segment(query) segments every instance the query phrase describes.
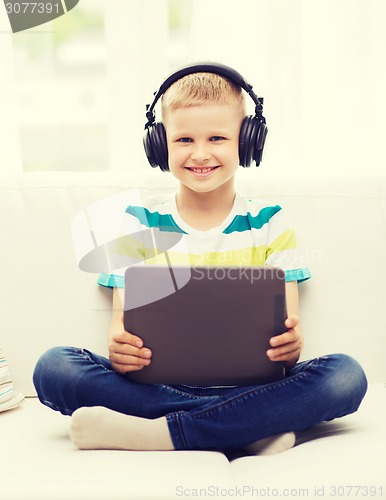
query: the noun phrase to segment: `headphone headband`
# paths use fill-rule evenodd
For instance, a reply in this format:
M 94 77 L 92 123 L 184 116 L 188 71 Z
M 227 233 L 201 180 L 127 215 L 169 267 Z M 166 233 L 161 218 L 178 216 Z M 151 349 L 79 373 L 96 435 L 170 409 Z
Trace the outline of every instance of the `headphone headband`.
M 166 78 L 155 95 L 153 102 L 149 105 L 146 106 L 146 116 L 148 120 L 145 126 L 146 129 L 155 122 L 154 107 L 164 92 L 177 81 L 190 74 L 204 72 L 214 73 L 227 78 L 247 92 L 255 103 L 255 115 L 262 119 L 263 103 L 263 98 L 256 95 L 251 85 L 247 83 L 243 76 L 232 68 L 228 66 L 217 63 L 207 63 L 203 62 L 184 66 Z

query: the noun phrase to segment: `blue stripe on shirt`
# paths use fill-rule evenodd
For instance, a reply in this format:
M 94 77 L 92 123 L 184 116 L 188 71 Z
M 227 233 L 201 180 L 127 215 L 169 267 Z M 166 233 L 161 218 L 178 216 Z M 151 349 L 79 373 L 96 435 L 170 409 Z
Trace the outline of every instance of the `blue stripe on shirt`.
M 251 229 L 261 229 L 275 214 L 281 210 L 281 206 L 277 205 L 263 208 L 256 216 L 252 216 L 250 212 L 245 215 L 237 215 L 230 224 L 222 233 L 229 234 L 235 232 L 239 232 L 248 231 Z
M 180 228 L 175 222 L 173 218 L 170 214 L 161 214 L 158 212 L 150 212 L 147 208 L 138 206 L 128 206 L 126 209 L 126 213 L 132 215 L 138 219 L 140 223 L 148 227 L 157 227 L 162 231 L 182 233 L 188 234 Z

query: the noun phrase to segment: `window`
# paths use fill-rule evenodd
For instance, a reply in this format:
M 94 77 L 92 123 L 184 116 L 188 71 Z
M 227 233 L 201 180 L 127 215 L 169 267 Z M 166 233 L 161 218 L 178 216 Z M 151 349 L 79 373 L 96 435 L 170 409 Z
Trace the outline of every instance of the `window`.
M 190 21 L 191 1 L 141 0 L 81 0 L 76 7 L 63 16 L 41 26 L 10 35 L 12 39 L 14 74 L 14 96 L 23 168 L 25 172 L 47 170 L 96 171 L 138 168 L 143 158 L 142 143 L 145 103 L 151 99 L 155 87 L 168 71 L 184 61 Z

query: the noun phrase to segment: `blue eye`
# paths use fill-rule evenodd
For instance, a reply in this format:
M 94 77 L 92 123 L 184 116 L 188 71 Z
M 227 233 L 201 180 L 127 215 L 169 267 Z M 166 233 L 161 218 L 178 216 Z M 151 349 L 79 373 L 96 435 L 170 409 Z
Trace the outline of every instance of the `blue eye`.
M 187 137 L 181 137 L 183 138 L 179 138 L 177 141 L 177 142 L 181 142 L 185 143 L 192 142 L 192 139 Z
M 218 141 L 225 140 L 225 138 L 221 136 L 212 136 L 210 140 L 215 142 Z

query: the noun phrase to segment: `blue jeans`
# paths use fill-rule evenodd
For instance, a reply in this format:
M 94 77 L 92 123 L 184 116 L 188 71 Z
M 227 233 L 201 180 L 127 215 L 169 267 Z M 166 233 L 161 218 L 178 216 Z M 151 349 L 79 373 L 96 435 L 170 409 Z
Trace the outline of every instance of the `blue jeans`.
M 218 387 L 195 387 L 137 384 L 113 370 L 109 360 L 84 349 L 68 347 L 54 347 L 42 355 L 35 369 L 33 380 L 41 403 L 70 416 L 79 407 L 103 406 L 122 413 L 152 419 L 165 415 L 173 443 L 177 450 L 228 450 L 237 449 L 259 439 L 285 432 L 303 430 L 321 422 L 344 416 L 357 410 L 367 390 L 366 376 L 358 363 L 350 357 L 342 354 L 330 355 L 297 364 L 282 381 L 258 386 Z

